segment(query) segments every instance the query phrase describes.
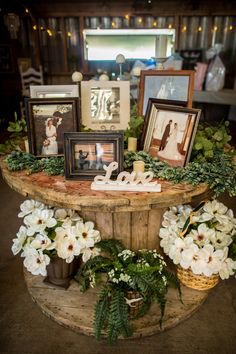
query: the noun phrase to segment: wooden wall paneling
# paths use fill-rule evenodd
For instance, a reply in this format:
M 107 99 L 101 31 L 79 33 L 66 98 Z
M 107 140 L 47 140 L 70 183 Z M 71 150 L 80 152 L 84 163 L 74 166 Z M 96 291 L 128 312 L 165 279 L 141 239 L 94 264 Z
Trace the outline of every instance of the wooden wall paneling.
M 164 211 L 163 209 L 151 209 L 148 216 L 148 225 L 147 244 L 147 249 L 155 249 L 158 251 L 160 251 L 160 246 L 159 229 L 161 224 Z
M 142 211 L 138 212 L 132 212 L 131 233 L 131 246 L 132 250 L 146 249 L 147 248 L 148 222 L 148 217 L 149 211 Z M 143 236 L 146 235 L 146 237 Z
M 113 214 L 114 230 L 114 238 L 120 240 L 127 248 L 131 248 L 131 212 L 117 212 Z
M 102 238 L 109 238 L 107 239 L 113 238 L 113 214 L 109 212 L 96 212 L 96 226 L 97 228 L 100 232 Z
M 68 69 L 68 60 L 67 55 L 68 51 L 67 40 L 67 36 L 65 22 L 65 18 L 63 18 L 65 17 L 61 18 L 61 24 L 63 40 L 63 50 L 64 66 L 64 70 L 62 70 L 66 72 L 70 71 Z

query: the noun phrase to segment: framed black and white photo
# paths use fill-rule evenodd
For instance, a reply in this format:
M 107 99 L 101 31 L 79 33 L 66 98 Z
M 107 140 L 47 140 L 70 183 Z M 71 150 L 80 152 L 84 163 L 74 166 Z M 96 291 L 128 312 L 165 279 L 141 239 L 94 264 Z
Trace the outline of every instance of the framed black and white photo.
M 34 85 L 30 86 L 30 97 L 33 98 L 52 98 L 73 97 L 78 97 L 78 85 Z
M 159 160 L 164 161 L 171 166 L 185 166 L 189 160 L 196 131 L 200 116 L 201 110 L 154 103 L 150 101 L 145 118 L 145 127 L 142 138 L 143 146 L 143 150 L 149 153 L 153 157 L 157 157 Z
M 123 132 L 102 132 L 89 132 L 67 133 L 64 134 L 65 154 L 65 175 L 67 179 L 85 179 L 92 180 L 97 175 L 101 175 L 105 174 L 104 166 L 107 166 L 114 161 L 118 162 L 118 169 L 112 173 L 112 177 L 116 177 L 123 169 Z
M 96 81 L 93 80 L 89 81 L 81 81 L 81 118 L 82 122 L 87 128 L 91 128 L 93 130 L 125 130 L 128 126 L 130 118 L 130 85 L 129 81 Z
M 186 106 L 190 108 L 192 107 L 192 100 L 194 84 L 194 71 L 188 70 L 142 70 L 141 72 L 139 88 L 139 92 L 138 113 L 141 115 L 145 115 L 148 103 L 149 98 L 154 98 L 166 100 L 171 101 L 178 101 L 185 102 Z
M 52 156 L 63 155 L 64 146 L 63 137 L 64 132 L 70 132 L 77 131 L 79 126 L 78 107 L 78 100 L 75 98 L 48 98 L 40 99 L 34 98 L 36 99 L 26 99 L 26 103 L 27 115 L 26 113 L 30 153 L 40 157 L 47 156 Z

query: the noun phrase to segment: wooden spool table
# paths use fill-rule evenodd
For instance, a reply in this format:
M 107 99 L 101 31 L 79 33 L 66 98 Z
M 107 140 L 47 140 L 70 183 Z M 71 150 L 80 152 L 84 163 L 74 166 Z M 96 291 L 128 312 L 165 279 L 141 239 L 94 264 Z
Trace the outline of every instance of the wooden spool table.
M 114 192 L 92 191 L 90 187 L 91 181 L 67 181 L 61 176 L 48 176 L 43 173 L 27 175 L 25 171 L 15 172 L 10 172 L 1 158 L 0 165 L 3 177 L 10 187 L 26 197 L 35 199 L 50 205 L 75 209 L 86 220 L 94 221 L 97 229 L 100 231 L 102 238 L 112 238 L 121 240 L 127 248 L 137 250 L 142 248 L 159 250 L 159 230 L 163 214 L 168 206 L 190 203 L 196 205 L 210 194 L 208 187 L 204 184 L 196 186 L 181 184 L 175 185 L 169 182 L 161 181 L 162 187 L 162 193 L 132 192 Z M 90 335 L 93 333 L 92 327 L 93 307 L 96 301 L 96 290 L 92 289 L 84 294 L 80 293 L 79 286 L 73 281 L 69 289 L 65 291 L 43 283 L 43 277 L 32 276 L 26 272 L 25 277 L 28 289 L 34 301 L 39 305 L 43 312 L 59 323 L 79 332 Z M 184 305 L 179 301 L 177 291 L 168 290 L 166 312 L 164 319 L 162 330 L 172 327 L 192 314 L 206 298 L 208 292 L 200 292 L 182 287 Z M 160 331 L 159 323 L 160 315 L 158 306 L 154 304 L 147 315 L 140 319 L 133 321 L 134 337 L 149 335 Z

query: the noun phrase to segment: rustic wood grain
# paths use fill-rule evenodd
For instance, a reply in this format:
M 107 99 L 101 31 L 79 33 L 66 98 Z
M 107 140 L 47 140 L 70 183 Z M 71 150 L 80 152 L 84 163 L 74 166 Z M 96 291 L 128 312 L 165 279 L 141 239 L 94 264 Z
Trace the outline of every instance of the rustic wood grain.
M 52 285 L 45 284 L 42 276 L 33 276 L 25 270 L 25 278 L 28 290 L 32 298 L 40 308 L 43 313 L 54 320 L 61 325 L 66 327 L 78 333 L 82 333 L 86 335 L 93 335 L 93 326 L 92 326 L 94 310 L 94 306 L 97 300 L 97 294 L 101 287 L 90 289 L 85 293 L 81 293 L 79 286 L 73 279 L 68 290 L 60 289 Z M 158 305 L 154 303 L 147 314 L 143 317 L 137 320 L 132 320 L 131 323 L 133 330 L 133 337 L 149 336 L 173 327 L 192 315 L 204 301 L 207 297 L 208 291 L 198 291 L 182 286 L 182 297 L 183 303 L 181 303 L 177 291 L 171 288 L 168 290 L 165 314 L 163 321 L 162 328 L 159 327 L 160 313 Z M 104 332 L 104 337 L 107 335 Z

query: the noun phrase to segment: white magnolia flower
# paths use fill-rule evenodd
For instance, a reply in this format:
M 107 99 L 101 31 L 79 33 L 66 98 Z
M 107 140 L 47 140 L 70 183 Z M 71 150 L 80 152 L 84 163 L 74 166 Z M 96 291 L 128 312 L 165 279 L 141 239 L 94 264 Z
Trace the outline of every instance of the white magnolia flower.
M 18 254 L 22 249 L 27 237 L 27 230 L 25 226 L 21 226 L 17 234 L 16 233 L 17 238 L 13 239 L 13 244 L 11 249 L 14 255 Z
M 219 273 L 219 271 L 222 265 L 222 263 L 227 255 L 227 251 L 226 249 L 222 250 L 217 250 L 215 251 L 213 246 L 209 244 L 207 246 L 206 244 L 202 250 L 200 250 L 204 253 L 205 259 L 205 263 L 202 274 L 203 273 L 206 276 L 212 276 L 210 275 L 215 274 Z
M 85 248 L 81 250 L 82 256 L 82 258 L 83 262 L 87 262 L 89 259 L 94 257 L 100 254 L 101 250 L 99 248 L 93 247 L 95 248 Z
M 28 228 L 27 234 L 30 236 L 34 235 L 36 233 L 42 233 L 46 228 L 46 227 L 50 228 L 54 227 L 57 223 L 56 219 L 53 216 L 54 212 L 50 209 L 46 209 L 40 210 L 41 209 L 36 209 L 36 210 L 32 212 L 32 214 L 25 216 L 24 221 L 24 222 Z
M 218 214 L 222 214 L 220 215 L 226 214 L 226 213 L 228 209 L 223 203 L 219 202 L 218 201 L 214 199 L 214 200 L 206 202 L 203 207 L 203 210 L 208 213 L 214 216 Z
M 187 237 L 183 239 L 179 238 L 177 238 L 174 240 L 174 244 L 170 247 L 169 253 L 169 257 L 172 259 L 174 264 L 179 264 L 181 259 L 181 257 L 183 250 L 188 249 L 191 244 L 193 243 L 193 239 L 191 237 Z
M 203 271 L 204 263 L 205 265 L 204 259 L 204 255 L 195 243 L 191 243 L 188 249 L 183 250 L 182 255 L 180 262 L 180 265 L 185 269 L 191 268 L 194 273 L 197 274 L 201 274 Z
M 223 232 L 216 231 L 214 236 L 213 237 L 212 235 L 210 239 L 212 244 L 215 248 L 216 249 L 221 249 L 225 247 L 230 245 L 232 243 L 232 239 L 231 236 Z
M 216 231 L 217 230 L 226 233 L 230 234 L 231 232 L 235 233 L 235 227 L 233 223 L 224 215 L 220 216 L 215 219 L 219 222 L 215 224 Z
M 50 249 L 52 242 L 49 238 L 48 236 L 41 234 L 37 234 L 30 244 L 31 246 L 32 247 L 36 249 L 42 249 L 42 250 L 46 249 Z
M 76 238 L 71 236 L 66 236 L 63 238 L 58 242 L 57 243 L 57 253 L 60 258 L 65 259 L 67 263 L 71 263 L 73 261 L 74 257 L 80 255 L 81 251 L 81 247 Z
M 18 217 L 23 217 L 33 212 L 33 211 L 38 209 L 41 210 L 47 207 L 42 203 L 34 200 L 26 200 L 20 205 L 20 209 L 21 211 L 18 215 Z
M 94 223 L 89 221 L 84 223 L 80 222 L 77 222 L 74 229 L 75 235 L 78 239 L 79 245 L 80 243 L 81 248 L 92 247 L 93 247 L 95 243 L 99 242 L 101 240 L 100 233 L 98 230 L 94 230 Z
M 48 255 L 42 254 L 44 253 L 40 250 L 38 251 L 34 249 L 32 249 L 32 251 L 24 260 L 24 265 L 27 269 L 30 272 L 34 275 L 40 275 L 45 276 L 47 275 L 46 266 L 50 263 L 50 259 Z
M 197 230 L 194 230 L 194 229 L 189 232 L 189 236 L 191 236 L 198 246 L 199 244 L 200 248 L 202 246 L 209 243 L 211 238 L 215 236 L 215 230 L 213 229 L 208 228 L 206 224 L 202 223 L 198 226 Z
M 222 280 L 230 278 L 229 277 L 229 276 L 234 274 L 236 270 L 236 261 L 234 261 L 230 258 L 227 258 L 222 264 L 221 269 L 219 271 L 219 275 Z
M 54 217 L 59 220 L 64 220 L 68 215 L 67 210 L 65 209 L 55 209 L 54 213 Z

